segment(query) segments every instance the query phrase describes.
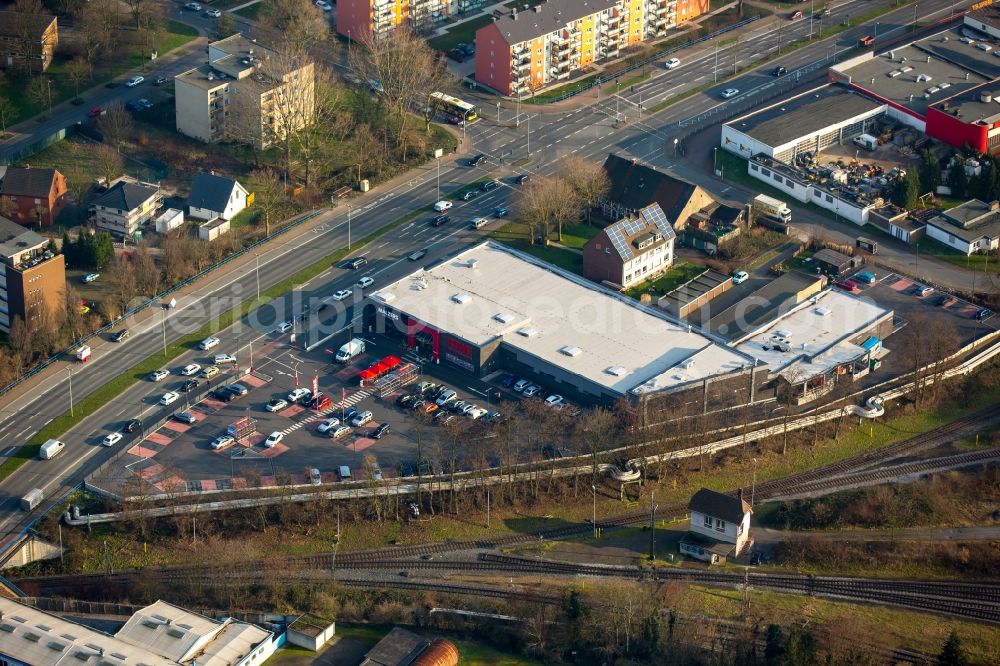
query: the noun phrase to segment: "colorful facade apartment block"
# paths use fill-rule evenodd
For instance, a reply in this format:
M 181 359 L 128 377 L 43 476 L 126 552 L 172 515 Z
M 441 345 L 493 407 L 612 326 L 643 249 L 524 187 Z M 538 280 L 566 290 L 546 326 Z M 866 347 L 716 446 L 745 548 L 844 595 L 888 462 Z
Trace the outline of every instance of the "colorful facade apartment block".
M 370 33 L 377 38 L 383 38 L 397 28 L 404 25 L 416 30 L 421 30 L 445 20 L 450 16 L 472 10 L 485 4 L 485 0 L 338 0 L 337 5 L 337 33 L 350 39 L 357 40 Z
M 475 81 L 506 95 L 529 94 L 547 86 L 569 79 L 573 72 L 597 62 L 618 58 L 624 50 L 641 42 L 665 37 L 670 29 L 707 11 L 709 0 L 550 0 L 529 10 L 502 9 L 495 12 L 495 21 L 476 32 Z

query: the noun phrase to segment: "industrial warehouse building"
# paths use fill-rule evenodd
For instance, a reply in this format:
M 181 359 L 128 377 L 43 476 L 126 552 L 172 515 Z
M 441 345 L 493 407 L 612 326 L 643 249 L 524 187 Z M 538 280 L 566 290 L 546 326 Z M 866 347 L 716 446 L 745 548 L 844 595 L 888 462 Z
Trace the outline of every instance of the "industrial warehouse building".
M 768 373 L 754 364 L 753 358 L 668 317 L 665 313 L 490 240 L 371 293 L 364 308 L 366 330 L 394 337 L 435 362 L 450 365 L 480 376 L 504 369 L 538 382 L 549 389 L 583 403 L 608 403 L 623 397 L 635 400 L 671 395 L 673 403 L 688 402 L 700 410 L 750 401 Z
M 284 634 L 275 634 L 256 625 L 227 618 L 219 621 L 186 610 L 163 601 L 158 601 L 136 612 L 116 634 L 111 635 L 5 597 L 0 597 L 0 660 L 9 665 L 54 666 L 71 662 L 80 666 L 125 666 L 132 664 L 152 666 L 245 666 L 260 664 L 267 660 L 284 640 Z

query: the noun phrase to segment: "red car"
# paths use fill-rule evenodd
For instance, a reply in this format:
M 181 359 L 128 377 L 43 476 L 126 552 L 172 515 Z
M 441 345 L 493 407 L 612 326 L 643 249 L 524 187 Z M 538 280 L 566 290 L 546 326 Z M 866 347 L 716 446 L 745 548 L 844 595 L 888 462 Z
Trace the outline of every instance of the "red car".
M 794 11 L 790 16 L 790 20 L 794 21 L 799 20 L 803 18 L 803 12 L 801 11 Z
M 88 113 L 89 117 L 94 118 L 98 117 L 104 114 L 105 112 L 103 108 L 99 106 L 95 106 L 90 109 Z
M 331 406 L 331 400 L 328 396 L 322 395 L 313 400 L 311 405 L 312 409 L 317 411 L 321 411 Z
M 858 291 L 859 287 L 854 281 L 850 280 L 836 282 L 835 286 L 844 290 L 852 293 Z

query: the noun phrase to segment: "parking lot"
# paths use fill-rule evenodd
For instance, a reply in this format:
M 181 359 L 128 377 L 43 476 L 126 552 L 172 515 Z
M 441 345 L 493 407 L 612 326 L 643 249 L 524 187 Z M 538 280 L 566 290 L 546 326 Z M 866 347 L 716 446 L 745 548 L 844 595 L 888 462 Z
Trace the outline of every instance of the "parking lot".
M 247 388 L 246 395 L 222 400 L 212 390 L 196 403 L 178 389 L 188 379 L 176 368 L 161 382 L 164 392 L 177 392 L 180 398 L 170 406 L 195 418 L 191 424 L 172 417 L 138 444 L 132 444 L 97 485 L 106 486 L 113 477 L 121 487 L 141 479 L 161 491 L 208 491 L 235 488 L 309 483 L 316 480 L 311 470 L 318 469 L 321 482 L 337 482 L 341 465 L 350 467 L 353 480 L 445 472 L 453 455 L 459 468 L 468 469 L 476 464 L 466 438 L 472 431 L 488 439 L 490 430 L 500 419 L 498 409 L 506 413 L 520 395 L 514 388 L 516 378 L 498 373 L 490 383 L 442 366 L 422 366 L 423 360 L 388 340 L 367 340 L 365 352 L 345 364 L 332 361 L 331 348 L 307 353 L 290 346 L 286 335 L 275 332 L 265 348 L 256 353 L 252 373 L 228 368 L 210 381 L 213 389 L 237 382 Z M 361 386 L 359 372 L 392 355 L 399 359 L 400 367 L 411 362 L 428 373 L 417 374 L 407 383 L 378 398 L 373 385 Z M 289 393 L 312 387 L 314 377 L 320 393 L 331 398 L 329 405 L 317 410 L 293 401 Z M 253 419 L 253 433 L 240 441 L 225 442 L 219 449 L 211 445 L 233 425 Z M 434 390 L 441 385 L 456 392 L 447 405 L 437 406 Z M 352 412 L 372 412 L 371 420 L 359 426 L 350 426 Z M 324 433 L 318 429 L 329 418 L 340 421 Z M 198 362 L 206 368 L 214 359 L 214 349 Z M 269 412 L 268 402 L 281 400 L 289 404 Z M 534 457 L 557 455 L 553 446 L 550 451 L 533 452 Z M 550 395 L 540 386 L 534 397 L 543 400 Z M 497 464 L 499 456 L 491 450 L 486 456 L 491 464 Z M 330 437 L 344 423 L 348 424 L 345 434 Z M 281 434 L 276 443 L 266 442 L 273 432 Z M 435 385 L 416 395 L 417 386 Z M 374 458 L 376 468 L 368 467 L 367 456 Z M 378 439 L 373 435 L 381 425 L 384 431 Z M 445 451 L 447 440 L 455 450 Z

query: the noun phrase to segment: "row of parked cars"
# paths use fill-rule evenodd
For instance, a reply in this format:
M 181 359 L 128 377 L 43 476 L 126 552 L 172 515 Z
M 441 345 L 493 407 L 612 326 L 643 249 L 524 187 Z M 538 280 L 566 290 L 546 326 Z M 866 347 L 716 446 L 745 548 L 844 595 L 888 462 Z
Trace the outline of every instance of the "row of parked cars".
M 399 396 L 396 401 L 397 406 L 408 411 L 430 415 L 434 422 L 442 425 L 463 416 L 473 421 L 480 420 L 487 422 L 494 422 L 501 418 L 500 413 L 488 410 L 471 401 L 460 400 L 457 391 L 443 384 L 439 385 L 429 381 L 423 381 L 416 385 L 413 392 Z
M 526 379 L 520 378 L 510 374 L 505 374 L 500 379 L 500 385 L 524 396 L 529 398 L 537 396 L 540 400 L 544 392 L 544 388 Z M 553 393 L 544 398 L 544 403 L 555 410 L 561 412 L 567 409 L 569 414 L 574 415 L 579 414 L 579 409 L 570 403 L 562 396 L 558 394 Z

